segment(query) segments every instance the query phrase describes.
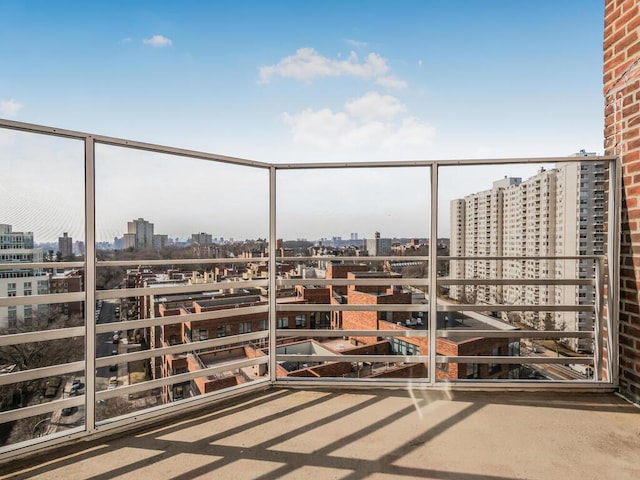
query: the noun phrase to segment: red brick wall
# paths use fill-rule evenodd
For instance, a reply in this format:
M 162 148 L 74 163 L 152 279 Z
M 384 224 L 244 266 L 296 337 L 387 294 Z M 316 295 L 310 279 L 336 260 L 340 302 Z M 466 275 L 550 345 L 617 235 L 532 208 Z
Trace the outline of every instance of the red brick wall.
M 636 402 L 640 402 L 640 305 L 638 293 L 640 285 L 640 206 L 637 201 L 640 194 L 640 0 L 605 0 L 604 51 L 604 68 L 603 72 L 605 103 L 605 154 L 618 156 L 621 160 L 623 178 L 621 240 L 619 337 L 620 341 L 620 392 Z

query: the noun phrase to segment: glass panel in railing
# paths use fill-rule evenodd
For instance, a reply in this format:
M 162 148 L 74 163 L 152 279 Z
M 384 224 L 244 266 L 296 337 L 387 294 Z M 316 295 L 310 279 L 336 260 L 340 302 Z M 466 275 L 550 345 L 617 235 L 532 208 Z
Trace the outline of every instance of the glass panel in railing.
M 440 223 L 441 232 L 449 231 L 450 246 L 449 274 L 438 278 L 439 348 L 451 352 L 445 355 L 464 356 L 463 349 L 477 343 L 476 355 L 487 356 L 504 355 L 505 345 L 496 344 L 495 330 L 546 331 L 550 337 L 524 337 L 518 356 L 526 349 L 567 358 L 586 355 L 591 356 L 591 369 L 598 356 L 598 345 L 602 345 L 600 322 L 602 318 L 602 280 L 605 274 L 603 216 L 606 208 L 604 180 L 607 169 L 603 162 L 584 158 L 548 165 L 503 164 L 489 167 L 447 167 L 440 170 L 442 207 L 449 209 Z M 495 172 L 499 167 L 503 175 L 482 189 L 477 181 Z M 480 367 L 477 379 L 501 378 Z M 460 344 L 455 334 L 441 334 L 452 330 L 462 332 Z M 464 334 L 464 330 L 477 331 L 475 337 Z M 562 379 L 582 379 L 569 373 Z M 463 178 L 474 178 L 465 188 Z M 458 185 L 452 192 L 446 185 Z M 458 371 L 453 378 L 464 378 Z M 445 255 L 439 261 L 448 262 Z

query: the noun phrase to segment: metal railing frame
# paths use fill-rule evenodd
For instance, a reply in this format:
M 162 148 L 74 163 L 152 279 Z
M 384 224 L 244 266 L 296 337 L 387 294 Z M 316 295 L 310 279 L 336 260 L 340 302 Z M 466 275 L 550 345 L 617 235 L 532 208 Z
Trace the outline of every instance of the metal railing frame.
M 317 257 L 277 257 L 276 187 L 279 171 L 294 170 L 420 167 L 430 169 L 430 203 L 429 232 L 431 240 L 437 238 L 438 200 L 438 176 L 440 167 L 605 161 L 609 164 L 607 256 L 592 256 L 596 263 L 596 281 L 580 279 L 549 280 L 546 285 L 594 285 L 596 289 L 596 305 L 589 310 L 596 313 L 595 332 L 483 331 L 455 332 L 455 335 L 515 338 L 593 338 L 596 346 L 593 358 L 517 357 L 500 356 L 450 357 L 436 354 L 436 337 L 448 337 L 449 331 L 424 328 L 408 331 L 341 331 L 340 335 L 415 337 L 429 337 L 428 355 L 343 356 L 343 361 L 381 360 L 386 361 L 428 362 L 429 374 L 426 381 L 365 379 L 323 379 L 277 378 L 277 361 L 335 361 L 335 357 L 312 355 L 275 355 L 278 338 L 301 336 L 326 337 L 335 336 L 335 331 L 277 329 L 275 320 L 279 311 L 390 310 L 407 312 L 428 310 L 431 319 L 441 311 L 533 310 L 578 311 L 578 306 L 442 305 L 433 300 L 421 305 L 290 305 L 277 303 L 276 288 L 297 285 L 380 285 L 384 279 L 326 280 L 298 280 L 278 279 L 273 273 L 266 279 L 238 282 L 237 286 L 267 286 L 270 292 L 267 306 L 248 307 L 250 312 L 269 311 L 269 331 L 162 348 L 152 353 L 140 352 L 122 355 L 122 360 L 151 358 L 159 352 L 179 353 L 193 348 L 227 344 L 247 338 L 268 338 L 270 354 L 266 357 L 233 362 L 236 367 L 268 363 L 268 379 L 229 389 L 119 417 L 107 422 L 96 422 L 96 401 L 180 382 L 231 368 L 230 364 L 114 389 L 96 392 L 96 375 L 85 375 L 86 383 L 85 395 L 0 414 L 14 419 L 85 404 L 85 425 L 47 440 L 35 439 L 0 451 L 0 459 L 34 451 L 44 443 L 51 445 L 128 427 L 132 418 L 151 421 L 160 415 L 190 408 L 269 385 L 302 386 L 417 386 L 436 388 L 544 388 L 611 389 L 618 384 L 618 292 L 620 209 L 621 171 L 618 158 L 612 156 L 402 161 L 338 163 L 300 163 L 274 164 L 15 121 L 0 119 L 0 128 L 84 141 L 84 168 L 86 261 L 80 262 L 56 262 L 56 267 L 85 268 L 85 292 L 22 297 L 0 298 L 0 306 L 32 304 L 36 297 L 40 303 L 61 303 L 84 300 L 86 319 L 94 319 L 97 300 L 129 297 L 141 294 L 194 292 L 203 290 L 201 285 L 116 290 L 96 290 L 97 268 L 145 265 L 170 265 L 249 263 L 257 259 L 215 259 L 96 261 L 95 146 L 99 144 L 269 170 L 269 272 L 276 272 L 277 261 L 319 260 Z M 509 380 L 436 382 L 436 362 L 521 363 L 595 363 L 599 374 L 590 382 L 573 381 L 531 382 Z M 93 321 L 86 321 L 83 327 L 14 334 L 0 338 L 0 345 L 85 336 L 85 361 L 3 376 L 1 384 L 17 378 L 38 378 L 78 371 L 93 372 L 108 361 L 95 357 L 97 335 L 117 326 L 154 326 L 176 323 L 176 317 L 127 321 L 98 325 Z M 437 260 L 469 260 L 471 257 L 437 257 L 437 242 L 430 241 L 429 256 L 411 257 L 412 261 L 429 261 L 428 278 L 386 280 L 390 284 L 426 287 L 426 299 L 434 298 L 438 285 L 477 285 L 540 284 L 545 280 L 467 279 L 437 278 Z M 180 322 L 229 316 L 229 310 L 182 316 Z M 49 262 L 0 264 L 0 269 L 52 267 Z M 399 259 L 395 256 L 380 257 L 335 257 L 336 260 L 366 262 Z M 507 260 L 515 257 L 480 257 L 484 260 Z M 607 352 L 606 366 L 602 362 L 605 343 Z M 233 313 L 239 315 L 247 312 L 242 308 Z M 535 257 L 535 259 L 555 259 L 559 257 Z

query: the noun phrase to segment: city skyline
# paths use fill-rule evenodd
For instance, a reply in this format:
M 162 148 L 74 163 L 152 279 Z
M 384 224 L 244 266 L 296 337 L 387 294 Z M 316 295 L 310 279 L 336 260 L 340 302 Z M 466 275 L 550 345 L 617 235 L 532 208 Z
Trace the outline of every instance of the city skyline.
M 401 8 L 377 1 L 363 6 L 333 2 L 303 6 L 288 2 L 272 5 L 249 2 L 179 7 L 146 2 L 123 6 L 103 2 L 60 8 L 41 1 L 35 10 L 19 3 L 3 2 L 0 11 L 6 23 L 0 36 L 11 49 L 0 50 L 0 59 L 13 70 L 0 81 L 0 117 L 274 163 L 564 156 L 581 149 L 602 151 L 601 61 L 602 15 L 600 2 L 567 1 L 559 5 L 528 1 L 506 6 L 503 2 L 467 3 L 464 8 L 439 2 L 403 2 Z M 203 228 L 227 237 L 252 238 L 267 236 L 267 225 L 255 211 L 268 203 L 266 171 L 250 172 L 244 169 L 101 145 L 96 150 L 97 237 L 110 241 L 121 229 L 115 216 L 153 218 L 159 229 L 182 237 Z M 0 130 L 0 160 L 3 171 L 0 193 L 10 217 L 0 209 L 4 221 L 32 231 L 43 240 L 57 238 L 61 229 L 80 239 L 83 228 L 83 150 L 81 142 Z M 326 218 L 291 222 L 299 231 L 280 224 L 283 237 L 319 237 L 334 232 L 393 230 L 402 235 L 427 236 L 427 223 L 389 209 L 362 226 L 368 212 L 357 206 L 379 201 L 379 186 L 405 182 L 405 177 L 361 170 L 358 179 L 373 189 L 354 188 L 342 205 L 357 191 L 360 202 L 351 202 L 352 215 L 332 216 L 323 231 L 316 230 Z M 442 178 L 443 195 L 459 196 L 460 189 L 508 175 L 527 176 L 519 172 L 482 168 L 474 173 Z M 297 186 L 303 194 L 324 195 L 324 202 L 332 200 L 325 190 L 338 176 L 333 171 L 313 171 Z M 425 198 L 428 175 L 421 175 L 423 182 L 412 188 L 396 188 L 406 205 L 419 205 L 429 214 Z M 295 201 L 278 207 L 282 217 L 296 219 Z M 184 217 L 185 209 L 211 221 L 195 226 Z M 448 196 L 443 196 L 441 218 L 448 218 Z M 219 209 L 219 203 L 235 205 L 236 210 Z

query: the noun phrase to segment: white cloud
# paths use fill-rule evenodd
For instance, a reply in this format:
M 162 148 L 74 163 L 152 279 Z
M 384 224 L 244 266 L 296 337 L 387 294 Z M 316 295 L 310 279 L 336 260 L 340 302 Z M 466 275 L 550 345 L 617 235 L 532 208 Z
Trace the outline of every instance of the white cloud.
M 127 37 L 120 40 L 121 45 L 122 44 L 127 44 L 132 42 L 134 40 L 130 37 Z
M 162 35 L 155 35 L 150 38 L 143 40 L 143 43 L 155 47 L 164 47 L 172 45 L 172 40 Z
M 407 82 L 398 78 L 394 76 L 385 76 L 377 79 L 375 83 L 382 86 L 390 88 L 401 89 L 407 87 Z
M 418 59 L 418 64 L 419 68 L 422 68 L 423 64 L 423 60 L 421 58 L 419 61 Z
M 327 148 L 365 151 L 369 152 L 379 150 L 408 153 L 422 150 L 432 144 L 435 134 L 433 127 L 413 116 L 399 117 L 408 110 L 397 98 L 389 95 L 381 95 L 376 92 L 369 92 L 363 96 L 345 104 L 344 111 L 335 112 L 330 109 L 315 110 L 307 109 L 297 114 L 284 113 L 281 118 L 291 128 L 294 142 Z
M 354 47 L 365 47 L 369 44 L 367 42 L 354 40 L 355 39 L 349 39 L 347 38 L 343 40 L 348 44 L 353 46 Z
M 23 105 L 13 99 L 6 100 L 0 101 L 0 114 L 8 117 L 12 117 L 16 116 L 18 112 L 22 109 Z
M 383 119 L 388 119 L 407 111 L 406 106 L 401 103 L 397 98 L 390 95 L 382 95 L 377 92 L 372 92 L 367 93 L 363 96 L 349 102 L 345 106 L 346 110 L 352 117 L 359 118 L 366 120 Z
M 320 55 L 314 48 L 300 48 L 292 55 L 285 57 L 276 64 L 259 67 L 259 78 L 261 82 L 265 83 L 270 81 L 272 77 L 277 76 L 292 78 L 305 81 L 310 81 L 316 77 L 341 76 L 352 76 L 366 78 L 378 77 L 385 75 L 389 68 L 385 59 L 375 53 L 369 53 L 362 62 L 355 52 L 351 52 L 347 60 L 336 60 Z
M 323 109 L 315 112 L 311 109 L 307 109 L 300 113 L 292 115 L 287 113 L 282 114 L 282 118 L 291 128 L 295 142 L 302 143 L 307 143 L 318 146 L 327 147 L 331 146 L 334 140 L 345 132 L 353 129 L 355 125 L 348 115 L 342 112 L 335 113 L 329 109 Z

